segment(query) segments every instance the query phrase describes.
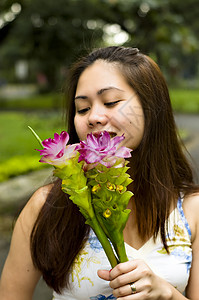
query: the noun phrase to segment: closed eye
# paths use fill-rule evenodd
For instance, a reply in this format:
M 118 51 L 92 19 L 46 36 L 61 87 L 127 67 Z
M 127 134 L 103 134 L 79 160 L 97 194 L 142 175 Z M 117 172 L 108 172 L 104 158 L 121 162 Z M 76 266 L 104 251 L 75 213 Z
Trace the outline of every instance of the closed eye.
M 108 102 L 104 103 L 104 105 L 110 107 L 115 105 L 121 101 L 122 100 L 116 100 L 118 101 Z
M 78 115 L 79 114 L 83 114 L 87 112 L 90 108 L 88 107 L 83 109 L 77 110 Z

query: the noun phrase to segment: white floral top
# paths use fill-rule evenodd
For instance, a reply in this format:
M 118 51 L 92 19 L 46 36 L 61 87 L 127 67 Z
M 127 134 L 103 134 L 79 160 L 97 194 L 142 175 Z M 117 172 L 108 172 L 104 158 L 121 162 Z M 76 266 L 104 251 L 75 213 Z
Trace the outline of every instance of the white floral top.
M 182 206 L 182 200 L 179 198 L 176 209 L 170 214 L 168 221 L 168 229 L 167 243 L 169 247 L 170 254 L 167 254 L 164 248 L 159 235 L 156 241 L 154 243 L 153 238 L 150 239 L 138 250 L 126 244 L 126 250 L 129 260 L 140 258 L 146 261 L 146 262 L 155 273 L 170 283 L 182 293 L 183 293 L 188 282 L 190 269 L 192 260 L 191 237 L 191 233 L 189 225 L 185 217 Z M 53 300 L 93 300 L 116 299 L 112 294 L 112 290 L 109 286 L 109 283 L 99 278 L 97 274 L 97 269 L 105 269 L 110 270 L 111 268 L 101 245 L 93 231 L 91 231 L 89 238 L 81 252 L 77 256 L 73 265 L 73 269 L 70 280 L 71 282 L 71 289 L 69 290 L 65 289 L 61 296 L 54 292 Z

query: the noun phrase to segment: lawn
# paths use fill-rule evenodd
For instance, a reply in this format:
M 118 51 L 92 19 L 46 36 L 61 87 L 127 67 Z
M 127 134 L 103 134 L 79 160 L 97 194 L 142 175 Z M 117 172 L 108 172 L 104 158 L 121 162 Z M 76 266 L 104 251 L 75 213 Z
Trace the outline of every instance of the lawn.
M 199 90 L 193 90 L 185 89 L 187 90 L 179 89 L 170 89 L 170 95 L 172 103 L 173 108 L 176 112 L 187 113 L 199 113 Z
M 0 181 L 6 180 L 7 178 L 31 171 L 45 166 L 46 165 L 38 163 L 39 157 L 39 152 L 35 151 L 36 148 L 42 149 L 41 148 L 29 129 L 28 130 L 28 126 L 31 126 L 38 134 L 41 138 L 43 140 L 50 137 L 53 137 L 54 132 L 60 132 L 63 128 L 63 123 L 61 114 L 53 112 L 36 112 L 32 113 L 16 112 L 0 112 L 0 139 L 1 143 L 0 152 Z
M 55 94 L 56 93 L 50 93 L 52 94 L 47 94 L 35 95 L 31 96 L 28 98 L 22 98 L 10 99 L 0 98 L 0 107 L 1 109 L 20 110 L 20 109 L 28 111 L 37 110 L 45 110 L 53 110 L 60 109 L 62 106 L 64 100 L 64 96 L 63 95 L 59 93 Z

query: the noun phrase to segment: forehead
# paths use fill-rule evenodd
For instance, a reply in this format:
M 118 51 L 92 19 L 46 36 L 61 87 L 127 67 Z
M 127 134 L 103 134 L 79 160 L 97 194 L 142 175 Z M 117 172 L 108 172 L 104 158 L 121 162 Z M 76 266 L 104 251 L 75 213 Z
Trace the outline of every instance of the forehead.
M 93 64 L 86 68 L 80 76 L 77 86 L 76 91 L 76 95 L 78 95 L 78 93 L 92 92 L 93 90 L 98 91 L 108 86 L 114 87 L 123 90 L 129 89 L 130 87 L 126 81 L 119 68 L 116 63 L 110 63 L 102 60 L 98 60 L 93 63 Z

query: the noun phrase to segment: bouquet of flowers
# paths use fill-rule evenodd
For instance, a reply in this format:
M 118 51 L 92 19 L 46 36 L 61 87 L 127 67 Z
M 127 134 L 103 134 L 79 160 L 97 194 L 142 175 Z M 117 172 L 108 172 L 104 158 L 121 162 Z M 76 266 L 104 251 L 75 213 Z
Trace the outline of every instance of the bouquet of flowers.
M 60 135 L 55 132 L 54 139 L 50 138 L 42 141 L 40 139 L 31 127 L 29 127 L 43 148 L 42 150 L 38 150 L 41 156 L 40 162 L 49 164 L 54 166 L 54 176 L 59 177 L 62 181 L 62 190 L 69 195 L 69 198 L 78 206 L 86 221 L 92 228 L 102 245 L 112 267 L 120 262 L 124 262 L 128 260 L 125 249 L 123 235 L 123 231 L 129 216 L 130 210 L 126 208 L 129 201 L 133 193 L 127 190 L 127 186 L 133 181 L 127 173 L 128 167 L 128 161 L 124 160 L 130 156 L 131 149 L 124 147 L 119 147 L 120 142 L 124 139 L 124 136 L 116 136 L 111 138 L 110 134 L 106 131 L 92 134 L 88 134 L 87 139 L 77 144 L 67 145 L 69 138 L 67 131 L 62 131 Z

